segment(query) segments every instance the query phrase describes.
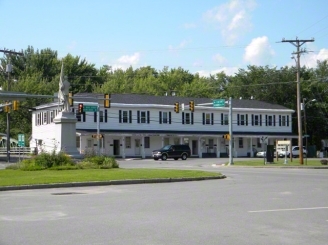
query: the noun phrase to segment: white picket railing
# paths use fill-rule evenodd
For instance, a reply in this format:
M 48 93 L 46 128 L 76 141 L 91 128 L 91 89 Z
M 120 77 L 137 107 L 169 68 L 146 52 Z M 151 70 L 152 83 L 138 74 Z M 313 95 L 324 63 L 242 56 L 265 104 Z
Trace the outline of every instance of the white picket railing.
M 14 155 L 18 154 L 16 155 L 23 154 L 28 154 L 33 153 L 34 149 L 34 147 L 30 148 L 32 147 L 11 147 L 10 150 L 10 154 L 16 154 Z M 7 148 L 5 147 L 0 147 L 0 155 L 4 155 L 7 154 Z

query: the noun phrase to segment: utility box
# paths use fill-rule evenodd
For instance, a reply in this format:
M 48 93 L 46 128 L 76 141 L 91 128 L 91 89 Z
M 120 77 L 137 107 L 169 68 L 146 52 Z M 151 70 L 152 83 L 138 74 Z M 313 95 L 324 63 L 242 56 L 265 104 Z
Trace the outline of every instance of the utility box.
M 273 163 L 274 161 L 274 145 L 267 145 L 266 154 L 266 162 L 269 163 Z

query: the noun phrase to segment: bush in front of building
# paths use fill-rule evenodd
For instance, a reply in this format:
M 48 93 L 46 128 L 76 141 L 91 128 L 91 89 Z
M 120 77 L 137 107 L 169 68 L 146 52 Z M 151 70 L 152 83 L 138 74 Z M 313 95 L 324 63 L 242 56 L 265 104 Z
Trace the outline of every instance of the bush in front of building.
M 114 157 L 109 157 L 101 155 L 99 156 L 91 156 L 84 158 L 84 160 L 77 164 L 82 168 L 87 168 L 100 169 L 104 169 L 119 168 L 119 164 L 118 163 Z
M 40 154 L 28 159 L 24 159 L 19 165 L 19 169 L 24 170 L 39 170 L 50 169 L 59 170 L 74 169 L 78 169 L 78 168 L 71 157 L 62 152 L 56 153 L 57 152 L 48 153 L 44 152 Z

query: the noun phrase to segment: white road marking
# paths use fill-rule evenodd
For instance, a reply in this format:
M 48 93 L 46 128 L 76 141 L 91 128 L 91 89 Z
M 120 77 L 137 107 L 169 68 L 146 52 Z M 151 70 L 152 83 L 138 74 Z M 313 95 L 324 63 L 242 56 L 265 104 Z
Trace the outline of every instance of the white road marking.
M 314 207 L 310 208 L 302 208 L 286 209 L 279 209 L 265 210 L 249 211 L 247 212 L 252 213 L 270 212 L 274 212 L 289 211 L 293 211 L 308 210 L 313 210 L 324 209 L 328 209 L 328 207 Z

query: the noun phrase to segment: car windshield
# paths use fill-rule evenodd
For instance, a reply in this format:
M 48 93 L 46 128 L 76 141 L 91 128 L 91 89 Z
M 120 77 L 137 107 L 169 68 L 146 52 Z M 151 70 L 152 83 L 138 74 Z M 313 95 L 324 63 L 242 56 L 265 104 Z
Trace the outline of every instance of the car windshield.
M 167 145 L 163 147 L 162 150 L 166 150 L 170 149 L 171 145 Z

